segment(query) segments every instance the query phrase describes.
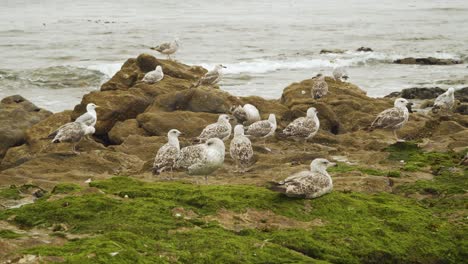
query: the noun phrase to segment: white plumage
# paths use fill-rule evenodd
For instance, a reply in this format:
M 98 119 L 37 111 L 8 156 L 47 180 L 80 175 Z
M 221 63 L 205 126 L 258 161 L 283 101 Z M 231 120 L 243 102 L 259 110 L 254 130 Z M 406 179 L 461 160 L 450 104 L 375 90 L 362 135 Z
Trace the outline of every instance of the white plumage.
M 249 138 L 244 135 L 244 129 L 242 125 L 236 125 L 234 129 L 234 137 L 231 141 L 230 146 L 230 152 L 231 158 L 235 161 L 237 170 L 240 170 L 240 172 L 244 172 L 252 162 L 253 156 L 253 151 L 251 142 Z
M 209 71 L 202 77 L 199 80 L 193 87 L 197 87 L 201 85 L 212 85 L 216 84 L 220 81 L 222 80 L 223 76 L 222 69 L 227 67 L 220 64 L 218 65 L 216 65 L 213 70 Z
M 454 92 L 454 88 L 451 87 L 444 93 L 440 95 L 436 98 L 434 102 L 434 106 L 432 110 L 435 114 L 441 110 L 447 112 L 451 111 L 454 106 L 455 102 Z
M 258 138 L 266 138 L 268 137 L 273 136 L 277 126 L 275 114 L 270 114 L 268 120 L 263 120 L 255 122 L 247 127 L 245 134 L 251 136 Z
M 70 122 L 60 127 L 55 131 L 47 137 L 52 139 L 52 143 L 61 143 L 65 142 L 69 143 L 73 143 L 72 150 L 75 153 L 77 153 L 76 148 L 76 144 L 78 144 L 85 135 L 91 135 L 95 133 L 95 129 L 93 126 L 89 126 L 83 123 L 79 122 Z
M 168 133 L 168 142 L 161 147 L 156 154 L 155 159 L 153 165 L 153 174 L 159 174 L 168 168 L 172 170 L 180 152 L 180 147 L 179 143 L 178 136 L 182 134 L 179 130 L 175 129 L 171 129 Z
M 406 106 L 409 102 L 403 98 L 397 98 L 394 103 L 394 107 L 385 110 L 380 113 L 372 123 L 369 130 L 377 129 L 376 128 L 393 130 L 394 135 L 397 141 L 401 141 L 396 134 L 396 130 L 401 129 L 408 120 L 409 116 L 409 112 Z
M 309 199 L 316 198 L 331 192 L 333 188 L 333 184 L 331 176 L 327 173 L 327 168 L 331 166 L 337 165 L 323 158 L 319 158 L 312 161 L 310 165 L 310 170 L 298 172 L 271 187 L 272 190 L 280 192 L 289 197 L 296 197 Z
M 162 54 L 167 55 L 168 59 L 171 59 L 170 55 L 175 53 L 178 49 L 179 48 L 179 44 L 177 40 L 175 40 L 172 42 L 163 43 L 150 49 L 155 50 Z
M 239 124 L 249 125 L 253 123 L 261 120 L 260 114 L 259 111 L 254 105 L 250 104 L 246 104 L 243 106 L 232 107 L 231 110 L 232 115 L 234 116 Z
M 230 121 L 231 118 L 227 115 L 226 114 L 222 114 L 218 117 L 218 121 L 205 127 L 205 128 L 198 137 L 197 139 L 202 142 L 207 140 L 211 138 L 218 138 L 224 141 L 228 139 L 230 137 L 231 133 L 232 127 L 229 121 Z
M 335 67 L 333 70 L 333 75 L 335 80 L 340 81 L 342 81 L 342 79 L 347 80 L 349 77 L 346 68 L 342 67 Z
M 86 107 L 87 112 L 78 117 L 75 121 L 75 122 L 79 122 L 84 124 L 88 126 L 92 126 L 94 127 L 97 121 L 97 114 L 95 109 L 98 107 L 93 103 L 88 103 Z
M 143 77 L 142 81 L 150 84 L 153 84 L 160 81 L 164 78 L 164 74 L 160 65 L 158 65 L 155 70 L 149 72 L 145 74 L 144 79 Z

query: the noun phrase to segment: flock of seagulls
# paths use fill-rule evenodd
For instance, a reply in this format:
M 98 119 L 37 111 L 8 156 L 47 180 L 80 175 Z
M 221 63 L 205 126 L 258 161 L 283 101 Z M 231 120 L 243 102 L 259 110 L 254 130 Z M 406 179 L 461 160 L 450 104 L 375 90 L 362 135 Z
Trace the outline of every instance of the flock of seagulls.
M 234 135 L 229 146 L 229 153 L 236 165 L 236 172 L 246 173 L 254 161 L 254 152 L 251 138 L 263 140 L 265 150 L 272 151 L 266 147 L 266 139 L 275 135 L 277 127 L 276 114 L 270 113 L 268 119 L 262 120 L 258 109 L 252 104 L 231 107 L 230 114 L 220 114 L 216 123 L 207 125 L 196 139 L 197 144 L 180 148 L 179 137 L 183 133 L 176 129 L 172 129 L 167 133 L 168 141 L 157 151 L 153 165 L 153 174 L 158 175 L 168 170 L 179 169 L 186 170 L 189 175 L 203 175 L 207 182 L 207 176 L 223 166 L 226 152 L 225 143 L 231 136 L 232 126 L 230 121 L 235 119 L 237 124 L 234 128 Z M 312 160 L 310 170 L 298 172 L 282 181 L 274 183 L 270 188 L 291 197 L 316 198 L 332 191 L 333 187 L 332 179 L 326 169 L 337 164 L 322 158 Z M 65 124 L 49 135 L 53 143 L 69 142 L 73 144 L 72 152 L 77 153 L 76 144 L 85 136 L 94 134 L 97 120 L 96 105 L 91 103 L 86 106 L 87 111 L 73 122 Z M 385 110 L 378 114 L 370 126 L 370 130 L 379 129 L 392 130 L 397 141 L 402 141 L 398 137 L 396 132 L 408 122 L 409 114 L 407 107 L 408 101 L 402 98 L 397 98 L 394 103 L 394 107 Z M 319 130 L 320 126 L 317 109 L 309 107 L 305 116 L 295 119 L 282 130 L 281 134 L 286 138 L 290 138 L 304 143 L 315 136 Z M 435 100 L 433 111 L 450 111 L 454 105 L 454 88 L 450 89 Z M 220 64 L 208 72 L 195 84 L 191 88 L 201 85 L 212 85 L 218 83 L 223 77 L 222 69 L 226 67 Z M 311 98 L 318 99 L 328 95 L 328 85 L 323 75 L 319 74 L 314 78 L 311 93 Z M 178 50 L 179 45 L 176 40 L 169 43 L 164 43 L 152 49 L 168 56 L 168 58 Z M 162 80 L 164 76 L 161 66 L 157 66 L 155 70 L 148 72 L 141 81 L 152 84 Z M 337 66 L 332 73 L 334 79 L 340 82 L 349 78 L 345 68 Z

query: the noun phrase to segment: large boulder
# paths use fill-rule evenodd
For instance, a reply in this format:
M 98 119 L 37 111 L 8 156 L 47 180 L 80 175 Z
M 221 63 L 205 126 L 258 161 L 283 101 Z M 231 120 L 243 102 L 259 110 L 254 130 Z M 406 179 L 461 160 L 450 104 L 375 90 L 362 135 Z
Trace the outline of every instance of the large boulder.
M 399 64 L 409 64 L 430 65 L 446 65 L 461 64 L 462 62 L 463 61 L 452 59 L 443 59 L 431 57 L 424 58 L 420 58 L 406 57 L 408 58 L 398 59 L 396 60 L 392 63 Z
M 36 106 L 24 98 L 18 95 L 14 95 L 5 98 L 0 101 L 0 159 L 2 158 L 10 147 L 18 146 L 24 143 L 26 138 L 25 131 L 30 127 L 51 115 L 52 113 Z
M 147 136 L 148 134 L 144 129 L 140 127 L 138 121 L 135 119 L 127 119 L 129 120 L 122 121 L 118 121 L 111 130 L 108 134 L 110 142 L 113 144 L 121 144 L 128 136 L 132 135 L 136 135 Z

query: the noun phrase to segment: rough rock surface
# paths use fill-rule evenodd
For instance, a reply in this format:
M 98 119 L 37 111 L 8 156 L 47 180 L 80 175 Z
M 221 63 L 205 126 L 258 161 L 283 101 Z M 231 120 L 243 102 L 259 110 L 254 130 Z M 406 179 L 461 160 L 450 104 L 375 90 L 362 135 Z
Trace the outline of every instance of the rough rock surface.
M 431 57 L 423 58 L 419 58 L 407 57 L 409 58 L 398 59 L 393 62 L 396 64 L 409 64 L 430 65 L 447 65 L 460 64 L 463 62 L 459 60 L 447 59 L 442 59 Z

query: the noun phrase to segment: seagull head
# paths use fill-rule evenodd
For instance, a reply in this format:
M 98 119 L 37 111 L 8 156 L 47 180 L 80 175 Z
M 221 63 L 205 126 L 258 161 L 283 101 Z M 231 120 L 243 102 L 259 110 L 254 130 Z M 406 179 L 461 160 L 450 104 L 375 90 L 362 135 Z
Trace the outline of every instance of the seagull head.
M 447 90 L 449 94 L 453 94 L 455 90 L 453 87 L 451 87 Z
M 307 115 L 306 113 L 307 117 L 313 117 L 317 115 L 318 113 L 316 109 L 317 108 L 312 107 L 308 108 L 307 113 Z
M 86 106 L 87 111 L 91 111 L 95 110 L 98 106 L 93 103 L 91 103 L 87 104 L 87 108 Z
M 221 123 L 229 123 L 229 121 L 233 119 L 233 118 L 226 114 L 221 114 L 218 118 L 218 122 Z
M 234 135 L 244 135 L 244 129 L 243 125 L 236 125 L 234 129 Z
M 394 103 L 394 106 L 397 107 L 403 108 L 407 106 L 406 105 L 409 103 L 406 99 L 402 98 L 397 98 Z
M 221 64 L 219 64 L 215 66 L 216 71 L 217 70 L 221 70 L 223 68 L 227 68 L 227 67 Z
M 331 162 L 326 159 L 322 158 L 318 158 L 316 159 L 315 159 L 311 162 L 310 167 L 311 171 L 326 173 L 327 168 L 334 166 L 336 166 L 336 163 Z
M 171 129 L 168 133 L 168 137 L 178 137 L 183 134 L 183 133 L 176 129 Z
M 156 68 L 156 69 L 158 72 L 162 72 L 162 68 L 159 64 Z

